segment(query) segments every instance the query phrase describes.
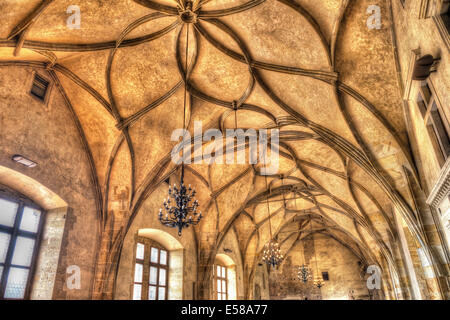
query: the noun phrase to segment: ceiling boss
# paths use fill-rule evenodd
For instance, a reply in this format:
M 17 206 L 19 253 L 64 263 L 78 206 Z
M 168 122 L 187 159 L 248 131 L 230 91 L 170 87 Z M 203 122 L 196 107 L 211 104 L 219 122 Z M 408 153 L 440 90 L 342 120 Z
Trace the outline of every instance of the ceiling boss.
M 193 2 L 189 0 L 186 1 L 181 3 L 184 7 L 178 6 L 178 10 L 180 15 L 181 20 L 186 23 L 196 23 L 197 21 L 197 12 L 198 11 L 193 8 Z

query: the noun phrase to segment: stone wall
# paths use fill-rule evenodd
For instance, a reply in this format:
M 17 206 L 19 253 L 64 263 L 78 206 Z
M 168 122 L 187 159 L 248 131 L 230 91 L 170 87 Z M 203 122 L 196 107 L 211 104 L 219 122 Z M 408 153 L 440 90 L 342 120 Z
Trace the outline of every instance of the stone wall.
M 236 283 L 236 299 L 240 300 L 244 299 L 245 295 L 244 286 L 243 265 L 242 261 L 242 257 L 236 233 L 234 229 L 230 229 L 230 230 L 225 237 L 218 250 L 217 254 L 225 254 L 229 256 L 233 261 L 235 265 Z
M 275 300 L 282 299 L 334 300 L 369 299 L 369 294 L 363 274 L 361 274 L 358 263 L 358 259 L 351 251 L 344 247 L 335 240 L 323 235 L 314 235 L 314 240 L 310 237 L 296 243 L 286 257 L 279 269 L 274 271 L 271 268 L 269 282 L 270 286 L 270 298 Z M 316 252 L 317 258 L 317 264 L 320 276 L 324 272 L 328 272 L 329 277 L 329 281 L 323 281 L 324 285 L 321 289 L 316 288 L 310 280 L 305 284 L 298 280 L 297 273 L 298 267 L 305 262 L 317 275 L 314 252 Z
M 62 96 L 54 85 L 46 106 L 29 94 L 34 71 L 49 79 L 49 75 L 42 69 L 15 67 L 0 67 L 0 165 L 18 172 L 35 180 L 62 198 L 68 205 L 64 232 L 53 294 L 53 299 L 89 299 L 91 295 L 97 248 L 97 230 L 98 224 L 94 189 L 88 159 L 82 145 L 80 136 Z M 68 290 L 66 286 L 66 268 L 72 265 L 78 266 L 81 271 L 81 288 Z M 20 154 L 38 163 L 35 168 L 29 168 L 10 160 L 14 154 Z M 23 189 L 17 191 L 28 195 L 27 185 L 22 183 Z
M 197 279 L 197 253 L 196 242 L 192 228 L 184 229 L 181 237 L 178 236 L 176 229 L 165 227 L 158 221 L 158 214 L 162 199 L 167 196 L 167 191 L 168 185 L 164 183 L 148 197 L 139 211 L 126 235 L 121 254 L 115 288 L 114 299 L 119 299 L 126 300 L 131 299 L 131 289 L 133 281 L 135 237 L 140 229 L 155 229 L 168 234 L 175 239 L 181 244 L 183 252 L 183 261 L 182 288 L 171 288 L 171 290 L 180 290 L 182 299 L 195 299 L 195 291 Z M 171 276 L 169 273 L 169 280 Z

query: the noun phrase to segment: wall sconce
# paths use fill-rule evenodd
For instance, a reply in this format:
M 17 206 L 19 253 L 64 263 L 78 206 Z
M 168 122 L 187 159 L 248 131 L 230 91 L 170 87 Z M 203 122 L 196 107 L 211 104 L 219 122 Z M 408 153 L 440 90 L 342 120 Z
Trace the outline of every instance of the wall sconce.
M 20 155 L 17 155 L 17 154 L 12 157 L 12 160 L 23 165 L 27 167 L 32 168 L 37 166 L 37 163 Z

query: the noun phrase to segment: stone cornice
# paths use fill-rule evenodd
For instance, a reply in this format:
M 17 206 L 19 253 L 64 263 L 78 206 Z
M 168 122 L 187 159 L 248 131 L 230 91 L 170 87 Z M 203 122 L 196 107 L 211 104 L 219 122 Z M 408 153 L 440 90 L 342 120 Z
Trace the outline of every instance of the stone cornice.
M 436 183 L 430 193 L 426 202 L 436 208 L 447 194 L 449 194 L 450 190 L 450 156 L 444 165 L 436 182 Z

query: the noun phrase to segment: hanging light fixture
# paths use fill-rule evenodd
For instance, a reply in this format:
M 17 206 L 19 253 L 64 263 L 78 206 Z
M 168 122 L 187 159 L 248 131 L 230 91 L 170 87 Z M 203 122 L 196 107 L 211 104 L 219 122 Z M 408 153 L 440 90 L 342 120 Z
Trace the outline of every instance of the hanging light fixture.
M 314 285 L 318 288 L 321 289 L 319 288 L 323 287 L 324 284 L 320 276 L 316 276 L 318 277 L 315 277 L 314 281 Z
M 307 283 L 311 276 L 310 268 L 306 265 L 304 263 L 300 266 L 298 266 L 297 274 L 298 280 L 302 281 L 303 283 Z M 297 211 L 297 198 L 296 189 L 294 186 L 292 189 L 294 200 L 295 211 Z M 303 256 L 303 261 L 305 261 L 304 257 Z
M 178 235 L 181 237 L 182 229 L 199 223 L 202 217 L 201 211 L 197 213 L 197 209 L 199 205 L 198 200 L 194 200 L 196 193 L 195 189 L 192 189 L 190 185 L 187 188 L 184 184 L 184 145 L 183 143 L 182 154 L 181 173 L 180 186 L 178 189 L 175 183 L 173 189 L 169 186 L 168 195 L 169 193 L 168 200 L 164 199 L 163 207 L 166 213 L 163 217 L 163 208 L 160 209 L 158 217 L 160 222 L 165 226 L 178 229 Z M 186 23 L 187 28 L 186 35 L 186 39 L 185 72 L 184 77 L 185 83 L 184 100 L 183 128 L 186 129 L 186 111 L 187 89 L 188 58 L 189 40 L 189 23 Z M 171 197 L 174 202 L 174 206 L 171 206 L 172 202 Z M 190 204 L 193 199 L 192 205 Z
M 316 286 L 319 290 L 322 286 L 323 287 L 324 284 L 321 277 L 319 275 L 318 263 L 316 250 L 314 244 L 314 236 L 312 232 L 312 218 L 310 218 L 311 229 L 311 233 L 313 244 L 315 260 L 316 270 L 316 274 L 314 277 L 314 286 Z
M 298 279 L 304 283 L 307 283 L 310 278 L 310 268 L 304 264 L 301 265 L 303 266 L 299 266 L 298 269 Z
M 270 239 L 269 243 L 266 244 L 263 253 L 263 261 L 274 269 L 276 269 L 278 265 L 282 262 L 283 258 L 283 256 L 281 253 L 279 245 L 277 241 L 273 239 L 272 231 L 271 227 L 270 210 L 269 206 L 268 193 L 266 199 L 267 206 L 269 225 Z M 268 190 L 267 177 L 266 175 L 265 177 L 265 182 L 267 191 Z

